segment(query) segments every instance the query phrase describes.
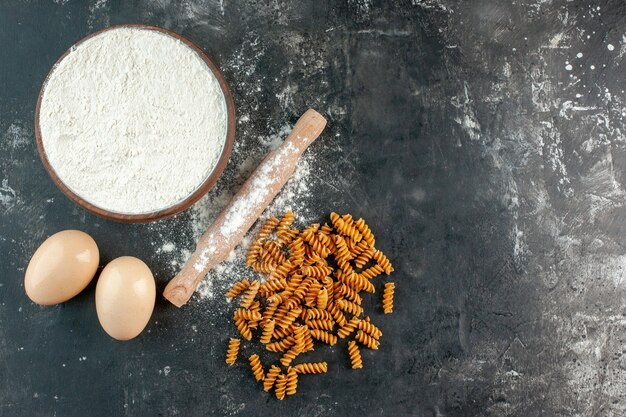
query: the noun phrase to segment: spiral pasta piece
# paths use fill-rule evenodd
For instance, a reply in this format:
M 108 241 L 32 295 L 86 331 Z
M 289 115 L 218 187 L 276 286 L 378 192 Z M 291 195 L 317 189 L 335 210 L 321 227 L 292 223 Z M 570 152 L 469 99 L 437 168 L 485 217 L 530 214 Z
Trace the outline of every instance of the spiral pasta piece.
M 357 304 L 353 302 L 343 299 L 337 301 L 337 305 L 344 311 L 352 314 L 356 316 L 358 316 L 363 313 L 363 308 Z
M 317 232 L 320 228 L 320 224 L 316 223 L 313 223 L 306 227 L 301 233 L 317 233 Z
M 277 303 L 268 302 L 268 303 L 264 310 L 262 314 L 262 320 L 268 320 L 272 318 L 277 309 L 279 304 Z
M 317 293 L 315 302 L 315 306 L 320 309 L 326 309 L 328 302 L 328 292 L 326 287 L 322 287 Z
M 226 296 L 228 299 L 232 299 L 238 296 L 250 286 L 250 283 L 248 279 L 244 279 L 242 280 L 237 282 L 231 286 L 229 290 L 227 291 Z
M 330 250 L 327 246 L 323 244 L 319 237 L 313 231 L 309 229 L 304 231 L 300 234 L 304 241 L 308 242 L 312 249 L 319 254 L 321 258 L 325 258 L 330 254 Z
M 335 303 L 327 310 L 329 311 L 331 315 L 333 320 L 340 326 L 344 326 L 347 321 L 346 317 L 336 303 Z
M 387 257 L 379 250 L 375 250 L 373 255 L 373 259 L 377 262 L 387 275 L 388 275 L 395 270 L 394 269 L 391 264 L 391 263 Z
M 326 362 L 318 362 L 316 363 L 301 363 L 294 366 L 293 368 L 297 373 L 302 374 L 316 374 L 325 373 L 329 370 Z
M 353 246 L 351 250 L 353 258 L 357 257 L 364 252 L 369 249 L 372 249 L 367 243 L 366 241 L 362 240 L 360 242 Z
M 370 281 L 359 274 L 354 273 L 349 276 L 348 281 L 349 281 L 349 285 L 357 291 L 364 291 L 372 293 L 376 291 L 373 285 Z
M 323 245 L 327 247 L 330 252 L 330 254 L 336 255 L 337 251 L 337 248 L 334 239 L 329 236 L 331 235 L 327 235 L 320 232 L 319 231 L 317 236 L 319 240 Z
M 290 243 L 299 236 L 300 232 L 299 230 L 294 228 L 291 228 L 283 232 L 279 232 L 277 235 L 278 238 L 277 241 L 278 244 L 283 247 L 287 245 Z
M 336 344 L 337 342 L 337 336 L 323 330 L 315 329 L 311 329 L 310 332 L 311 336 L 314 338 L 332 346 Z
M 250 365 L 252 369 L 252 371 L 257 381 L 262 381 L 265 377 L 263 368 L 258 355 L 254 354 L 249 357 L 249 359 Z
M 284 366 L 289 366 L 291 363 L 301 352 L 302 351 L 298 350 L 297 346 L 293 346 L 287 350 L 280 359 L 281 364 Z
M 313 282 L 313 279 L 309 277 L 302 282 L 298 288 L 296 288 L 292 296 L 287 300 L 286 304 L 287 308 L 292 309 L 301 303 L 308 291 Z
M 290 277 L 286 290 L 290 295 L 294 293 L 297 288 L 299 288 L 299 287 L 303 280 L 304 276 L 299 274 L 295 274 Z
M 283 216 L 276 228 L 277 237 L 278 236 L 279 236 L 283 233 L 289 230 L 290 227 L 293 223 L 295 219 L 295 214 L 290 210 L 288 210 Z
M 298 375 L 297 371 L 293 368 L 289 367 L 287 374 L 286 395 L 293 395 L 297 392 Z
M 348 275 L 353 275 L 354 271 L 352 264 L 347 260 L 342 259 L 337 261 L 337 263 L 339 267 L 344 273 Z
M 283 374 L 279 374 L 277 377 L 275 385 L 275 391 L 277 399 L 282 400 L 285 398 L 287 381 L 287 376 Z
M 260 287 L 259 281 L 255 280 L 250 283 L 250 285 L 243 296 L 242 300 L 240 304 L 240 307 L 245 309 L 249 308 L 252 304 L 255 298 Z
M 289 327 L 296 319 L 300 315 L 301 311 L 301 308 L 296 308 L 288 311 L 285 315 L 285 316 L 276 319 L 279 326 L 283 328 Z
M 353 332 L 354 332 L 358 325 L 361 321 L 358 317 L 354 316 L 349 321 L 339 328 L 338 333 L 337 331 L 337 336 L 342 339 L 348 336 Z
M 367 334 L 372 337 L 378 340 L 382 335 L 382 331 L 376 326 L 369 321 L 369 317 L 365 320 L 363 320 L 358 323 L 358 329 L 362 330 Z
M 302 265 L 305 266 L 313 265 L 324 261 L 324 258 L 309 245 L 307 244 L 306 243 L 304 247 L 305 251 L 305 257 L 303 262 Z
M 271 278 L 264 282 L 262 287 L 266 292 L 266 294 L 272 294 L 279 291 L 284 290 L 287 286 L 287 282 L 285 278 Z
M 313 319 L 315 320 L 310 320 L 306 321 L 306 325 L 311 329 L 318 329 L 330 331 L 333 330 L 334 325 L 334 321 L 333 320 L 321 319 Z
M 225 362 L 230 366 L 232 366 L 235 362 L 237 358 L 239 350 L 240 343 L 240 339 L 234 338 L 230 338 L 227 351 L 226 358 Z
M 280 304 L 275 313 L 273 317 L 273 318 L 278 326 L 279 322 L 280 321 L 281 321 L 289 311 L 289 308 L 283 303 L 284 304 Z M 276 333 L 276 329 L 277 329 L 281 328 L 277 326 L 275 331 Z M 275 297 L 276 296 L 272 296 L 271 298 Z
M 258 260 L 260 253 L 262 249 L 262 241 L 258 240 L 257 240 L 252 243 L 247 253 L 246 260 L 246 265 L 250 267 L 251 266 L 255 264 Z
M 319 278 L 323 278 L 329 275 L 333 270 L 331 267 L 323 265 L 311 265 L 309 266 L 302 267 L 302 272 L 306 275 L 310 277 Z
M 328 310 L 324 310 L 316 308 L 312 308 L 307 310 L 307 315 L 306 320 L 321 319 L 333 320 L 333 318 L 331 314 Z
M 355 336 L 355 340 L 359 341 L 361 343 L 365 346 L 369 348 L 374 350 L 378 350 L 378 349 L 380 342 L 374 338 L 364 333 L 363 330 L 358 330 Z
M 289 259 L 293 265 L 298 266 L 302 264 L 304 260 L 305 256 L 305 249 L 304 242 L 301 237 L 298 237 L 289 244 L 289 249 L 290 255 Z
M 354 261 L 356 267 L 359 268 L 363 268 L 366 263 L 371 259 L 375 251 L 371 248 L 369 248 L 364 251 L 358 255 Z
M 320 234 L 329 235 L 333 232 L 333 227 L 326 223 L 320 227 L 318 231 Z
M 378 264 L 376 264 L 365 270 L 360 273 L 361 276 L 367 279 L 371 279 L 383 273 L 384 269 Z
M 240 333 L 244 339 L 249 340 L 253 339 L 252 338 L 252 333 L 246 321 L 242 319 L 239 319 L 235 320 L 235 325 Z
M 285 262 L 286 258 L 282 251 L 282 249 L 278 243 L 273 240 L 268 240 L 263 246 L 260 256 L 261 260 L 267 262 L 273 261 L 280 265 Z
M 362 235 L 354 225 L 352 221 L 346 221 L 335 213 L 331 213 L 331 220 L 337 231 L 341 234 L 345 236 L 350 237 L 356 244 L 362 239 Z
M 270 217 L 264 224 L 257 235 L 256 240 L 266 240 L 273 232 L 280 222 L 276 217 Z
M 271 262 L 256 262 L 252 267 L 253 270 L 258 273 L 269 274 L 273 272 L 276 268 L 279 265 L 273 261 Z
M 306 325 L 302 325 L 304 326 L 297 326 L 294 332 L 295 346 L 297 350 L 302 353 L 305 349 L 305 335 L 308 329 Z
M 261 337 L 260 340 L 261 343 L 266 344 L 270 343 L 271 341 L 275 326 L 275 321 L 271 319 L 269 319 L 263 323 L 263 332 Z
M 274 365 L 272 365 L 268 371 L 265 377 L 263 385 L 264 385 L 264 390 L 265 392 L 269 392 L 274 385 L 278 376 L 281 372 L 280 368 Z
M 357 291 L 347 285 L 343 283 L 337 282 L 334 291 L 339 294 L 343 297 L 359 305 L 362 303 L 362 299 Z
M 261 315 L 259 312 L 246 309 L 242 308 L 238 308 L 235 312 L 233 316 L 234 320 L 241 319 L 248 321 L 257 321 L 261 320 Z
M 352 369 L 360 369 L 363 367 L 362 362 L 360 351 L 355 341 L 350 341 L 348 344 L 348 350 L 351 362 Z
M 250 267 L 254 265 L 257 261 L 259 255 L 262 248 L 263 243 L 269 236 L 273 231 L 280 221 L 274 217 L 269 218 L 261 228 L 249 250 L 247 255 L 246 264 Z
M 344 261 L 348 261 L 352 259 L 352 255 L 348 249 L 347 244 L 345 240 L 342 236 L 338 235 L 333 235 L 334 241 L 336 248 L 336 253 L 335 258 L 337 262 Z
M 316 306 L 317 302 L 317 298 L 322 286 L 317 280 L 313 280 L 304 298 L 304 301 L 307 306 Z
M 291 270 L 292 270 L 294 266 L 289 259 L 285 259 L 285 261 L 277 266 L 270 274 L 269 279 L 286 279 L 286 278 Z
M 354 221 L 354 226 L 358 229 L 362 236 L 364 241 L 371 247 L 375 247 L 375 240 L 374 236 L 369 227 L 364 220 L 365 219 L 359 218 L 355 223 Z
M 384 314 L 391 314 L 393 311 L 393 300 L 395 289 L 395 283 L 389 282 L 384 285 L 383 298 L 382 302 Z
M 294 331 L 294 329 L 293 325 L 286 328 L 276 327 L 275 328 L 273 334 L 273 338 L 280 339 L 286 338 L 292 335 Z
M 305 347 L 304 352 L 306 352 L 314 350 L 314 341 L 311 335 L 310 330 L 307 325 L 307 330 L 305 334 Z
M 333 302 L 334 298 L 334 282 L 331 276 L 327 276 L 322 279 L 322 282 L 326 290 L 327 296 L 327 306 L 331 304 Z
M 286 338 L 269 343 L 265 345 L 266 350 L 273 352 L 282 352 L 290 348 L 295 344 L 295 340 L 293 336 L 288 336 Z

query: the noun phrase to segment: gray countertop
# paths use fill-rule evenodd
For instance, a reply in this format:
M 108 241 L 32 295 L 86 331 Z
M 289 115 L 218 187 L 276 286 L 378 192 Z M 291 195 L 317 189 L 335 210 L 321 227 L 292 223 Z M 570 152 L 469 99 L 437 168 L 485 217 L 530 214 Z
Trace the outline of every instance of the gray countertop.
M 366 416 L 620 416 L 626 415 L 626 249 L 621 240 L 626 236 L 626 75 L 626 4 L 619 1 L 455 1 L 449 0 L 243 1 L 4 0 L 0 6 L 0 411 L 0 416 L 201 416 L 205 415 Z M 396 310 L 392 316 L 371 315 L 384 334 L 379 352 L 363 351 L 364 369 L 350 371 L 343 347 L 316 350 L 315 355 L 329 363 L 329 374 L 301 379 L 298 394 L 281 402 L 262 391 L 244 362 L 228 370 L 223 359 L 228 337 L 235 334 L 230 319 L 233 308 L 220 294 L 244 272 L 239 258 L 214 273 L 190 303 L 179 311 L 159 297 L 153 318 L 142 336 L 126 344 L 112 340 L 100 329 L 93 304 L 94 285 L 64 305 L 45 308 L 32 304 L 23 293 L 23 271 L 39 242 L 60 229 L 77 228 L 89 232 L 101 246 L 101 265 L 120 255 L 137 255 L 152 268 L 161 291 L 193 248 L 197 237 L 268 150 L 310 106 L 329 117 L 328 129 L 307 153 L 302 171 L 270 211 L 272 215 L 289 206 L 299 211 L 303 222 L 325 220 L 330 211 L 349 212 L 369 220 L 380 246 L 395 264 Z M 171 29 L 195 41 L 218 63 L 230 84 L 237 108 L 237 145 L 225 173 L 209 196 L 185 213 L 163 221 L 138 226 L 109 222 L 82 211 L 57 190 L 40 163 L 33 136 L 34 108 L 41 83 L 55 60 L 72 44 L 97 29 L 120 23 L 148 23 Z M 376 295 L 365 302 L 369 309 L 378 312 Z

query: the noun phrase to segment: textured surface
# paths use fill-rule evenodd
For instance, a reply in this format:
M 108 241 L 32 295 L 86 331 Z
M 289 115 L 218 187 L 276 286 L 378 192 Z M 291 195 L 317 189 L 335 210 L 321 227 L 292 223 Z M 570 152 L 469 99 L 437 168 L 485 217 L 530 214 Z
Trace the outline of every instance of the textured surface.
M 288 2 L 284 1 L 48 1 L 26 3 L 10 0 L 0 5 L 0 384 L 0 415 L 133 415 L 243 415 L 590 416 L 623 416 L 626 412 L 626 293 L 625 206 L 626 158 L 625 121 L 626 7 L 622 2 L 519 0 L 507 6 L 504 1 L 369 0 Z M 377 235 L 377 244 L 395 261 L 396 307 L 393 315 L 372 317 L 385 334 L 378 352 L 363 351 L 364 368 L 354 372 L 342 350 L 314 352 L 328 362 L 329 374 L 300 379 L 298 395 L 279 403 L 262 391 L 244 361 L 229 370 L 224 363 L 232 309 L 219 294 L 234 278 L 232 267 L 214 276 L 188 307 L 178 310 L 159 300 L 147 332 L 131 343 L 114 342 L 99 328 L 93 304 L 93 285 L 76 299 L 55 308 L 38 308 L 24 297 L 21 278 L 29 257 L 43 237 L 63 228 L 80 228 L 92 234 L 101 247 L 102 264 L 119 255 L 137 255 L 152 267 L 161 290 L 199 234 L 267 149 L 309 105 L 327 114 L 330 122 L 325 135 L 308 151 L 306 187 L 292 187 L 287 195 L 309 220 L 320 219 L 331 210 L 367 217 Z M 237 143 L 229 167 L 213 192 L 195 208 L 172 219 L 147 225 L 109 223 L 81 211 L 56 190 L 41 166 L 34 146 L 32 117 L 38 90 L 51 64 L 69 45 L 92 31 L 113 23 L 155 23 L 179 32 L 200 44 L 218 62 L 232 86 L 238 115 Z

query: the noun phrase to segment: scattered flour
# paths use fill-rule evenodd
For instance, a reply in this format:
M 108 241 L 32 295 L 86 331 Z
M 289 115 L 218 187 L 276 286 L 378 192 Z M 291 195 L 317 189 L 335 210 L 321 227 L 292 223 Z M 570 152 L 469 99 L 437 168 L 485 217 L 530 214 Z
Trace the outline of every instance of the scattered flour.
M 15 190 L 8 185 L 8 179 L 3 179 L 0 188 L 0 206 L 3 210 L 7 210 L 11 209 L 14 205 L 17 198 L 17 194 Z
M 161 252 L 169 253 L 174 251 L 175 249 L 175 244 L 171 242 L 167 242 L 163 244 L 163 245 L 160 249 Z
M 72 48 L 70 53 L 55 67 L 44 89 L 41 106 L 40 123 L 43 143 L 50 163 L 58 176 L 74 192 L 100 208 L 120 213 L 136 214 L 158 211 L 184 200 L 210 175 L 217 163 L 225 142 L 226 132 L 226 108 L 224 96 L 216 78 L 196 52 L 175 38 L 157 31 L 132 28 L 117 28 L 102 33 Z

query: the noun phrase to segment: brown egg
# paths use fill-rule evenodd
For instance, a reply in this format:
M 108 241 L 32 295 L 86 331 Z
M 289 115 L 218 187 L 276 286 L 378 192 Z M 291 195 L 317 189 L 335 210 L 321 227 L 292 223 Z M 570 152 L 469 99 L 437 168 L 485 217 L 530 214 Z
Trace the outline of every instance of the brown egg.
M 119 340 L 129 340 L 140 334 L 148 323 L 154 307 L 156 296 L 156 288 L 153 276 L 148 266 L 142 261 L 134 257 L 126 256 L 111 261 L 103 270 L 99 278 L 96 288 L 96 308 L 99 321 L 105 331 L 112 337 Z
M 36 303 L 44 305 L 52 305 L 64 302 L 78 294 L 89 284 L 96 272 L 99 261 L 99 252 L 95 241 L 86 233 L 76 230 L 65 230 L 52 235 L 42 243 L 32 256 L 25 273 L 24 287 L 29 298 Z

